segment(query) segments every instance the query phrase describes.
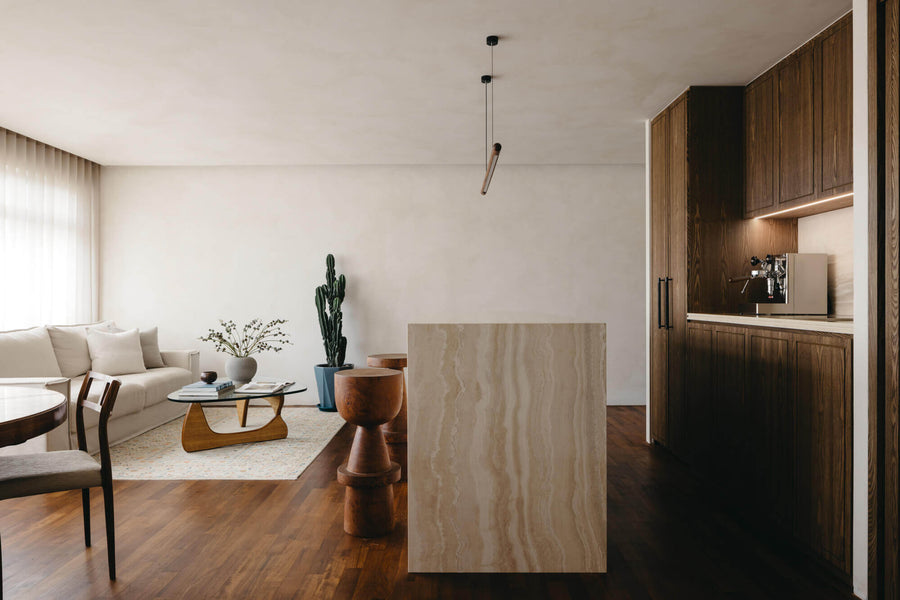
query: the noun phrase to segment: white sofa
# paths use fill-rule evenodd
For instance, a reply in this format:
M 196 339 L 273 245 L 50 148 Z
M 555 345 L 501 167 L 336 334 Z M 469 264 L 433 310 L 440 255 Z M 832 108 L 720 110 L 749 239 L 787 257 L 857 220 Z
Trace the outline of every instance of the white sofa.
M 20 445 L 0 449 L 0 454 L 16 454 L 77 448 L 75 420 L 75 404 L 85 373 L 90 367 L 90 354 L 83 355 L 79 337 L 72 334 L 76 328 L 110 325 L 106 323 L 58 327 L 38 327 L 0 333 L 0 385 L 17 385 L 40 386 L 62 393 L 69 399 L 69 413 L 68 424 Z M 187 384 L 199 380 L 199 351 L 161 351 L 163 367 L 149 368 L 144 372 L 115 376 L 123 382 L 107 427 L 111 445 L 122 442 L 184 414 L 188 405 L 167 401 L 167 395 Z M 89 452 L 96 452 L 98 415 L 92 411 L 84 411 Z M 65 329 L 66 336 L 50 335 L 50 328 L 56 333 Z M 83 352 L 89 352 L 85 341 Z M 95 388 L 92 395 L 101 391 Z

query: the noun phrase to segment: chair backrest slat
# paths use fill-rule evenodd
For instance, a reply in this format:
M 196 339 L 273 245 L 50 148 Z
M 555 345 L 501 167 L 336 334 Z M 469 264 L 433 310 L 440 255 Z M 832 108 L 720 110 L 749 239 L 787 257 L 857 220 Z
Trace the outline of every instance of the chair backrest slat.
M 89 371 L 85 376 L 77 399 L 76 412 L 76 425 L 78 445 L 80 450 L 87 451 L 83 411 L 86 407 L 99 413 L 98 432 L 101 461 L 101 468 L 103 477 L 111 477 L 111 459 L 110 461 L 107 427 L 109 416 L 114 406 L 121 383 L 119 379 L 95 372 Z M 95 381 L 102 382 L 104 386 L 98 402 L 87 400 L 92 385 Z

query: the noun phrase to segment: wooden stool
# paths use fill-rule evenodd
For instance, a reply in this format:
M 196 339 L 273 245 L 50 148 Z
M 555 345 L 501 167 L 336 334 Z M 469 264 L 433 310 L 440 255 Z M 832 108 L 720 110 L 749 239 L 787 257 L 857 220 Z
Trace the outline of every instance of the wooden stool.
M 397 416 L 386 424 L 382 425 L 382 429 L 388 448 L 391 460 L 399 464 L 401 468 L 401 481 L 408 481 L 407 465 L 407 389 L 404 377 L 402 396 L 402 406 Z M 368 366 L 396 370 L 402 373 L 407 366 L 407 354 L 381 354 L 369 355 L 367 361 Z
M 390 460 L 380 425 L 392 420 L 401 409 L 403 373 L 393 370 L 377 368 L 342 370 L 335 374 L 335 394 L 338 411 L 346 421 L 357 426 L 348 461 L 338 468 L 338 483 L 346 485 L 344 511 L 344 531 L 358 537 L 378 537 L 391 532 L 394 526 L 393 485 L 400 477 L 400 466 Z

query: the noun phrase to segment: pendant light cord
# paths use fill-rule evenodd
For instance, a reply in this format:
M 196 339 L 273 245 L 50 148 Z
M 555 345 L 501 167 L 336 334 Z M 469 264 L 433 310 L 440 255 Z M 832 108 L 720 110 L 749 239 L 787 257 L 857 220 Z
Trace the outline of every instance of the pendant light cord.
M 491 81 L 490 85 L 491 89 L 491 144 L 492 145 L 494 141 L 494 87 L 493 89 L 494 81 L 494 46 L 491 46 Z

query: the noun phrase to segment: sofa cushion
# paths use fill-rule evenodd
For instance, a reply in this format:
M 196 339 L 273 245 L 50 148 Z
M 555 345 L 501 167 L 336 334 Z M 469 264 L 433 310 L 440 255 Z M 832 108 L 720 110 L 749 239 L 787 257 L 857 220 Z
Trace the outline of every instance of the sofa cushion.
M 167 402 L 167 395 L 178 390 L 184 386 L 192 383 L 193 377 L 191 371 L 176 367 L 151 368 L 144 373 L 119 377 L 123 380 L 133 381 L 145 389 L 145 408 L 161 402 Z
M 116 378 L 122 382 L 110 417 L 110 420 L 137 413 L 143 409 L 145 401 L 145 389 L 134 376 L 123 375 Z M 71 384 L 72 394 L 70 401 L 69 427 L 72 432 L 76 431 L 76 415 L 77 397 L 83 382 L 84 376 L 72 380 Z M 93 410 L 85 409 L 84 414 L 85 429 L 89 429 L 97 426 L 100 414 Z M 100 398 L 104 388 L 102 382 L 95 381 L 88 395 L 88 399 L 97 402 Z
M 37 327 L 30 329 L 0 333 L 0 377 L 58 377 L 62 375 L 56 359 L 47 327 Z
M 139 373 L 117 376 L 122 383 L 112 412 L 110 416 L 110 421 L 142 411 L 146 407 L 167 401 L 167 395 L 192 382 L 193 376 L 191 371 L 176 367 L 165 367 L 152 369 Z M 77 399 L 84 377 L 80 377 L 71 381 L 73 397 L 70 406 L 70 431 L 76 432 L 75 415 Z M 96 426 L 99 421 L 99 414 L 92 410 L 84 410 L 86 430 Z M 103 388 L 99 381 L 92 385 L 88 398 L 94 401 L 98 401 Z
M 158 340 L 158 328 L 154 327 L 149 329 L 140 331 L 140 338 L 142 349 L 144 364 L 146 368 L 161 368 L 166 366 L 160 352 Z
M 134 329 L 120 333 L 112 333 L 90 328 L 87 334 L 87 341 L 92 363 L 91 370 L 113 376 L 142 372 L 146 370 L 144 363 L 139 331 Z
M 86 338 L 86 332 L 85 327 L 49 326 L 48 330 L 61 374 L 68 378 L 80 376 L 90 369 L 91 361 Z
M 87 330 L 96 328 L 105 331 L 109 331 L 116 326 L 111 320 L 98 323 L 71 325 L 52 325 L 47 327 L 55 355 L 62 375 L 70 378 L 79 376 L 91 369 L 91 359 L 87 342 Z

